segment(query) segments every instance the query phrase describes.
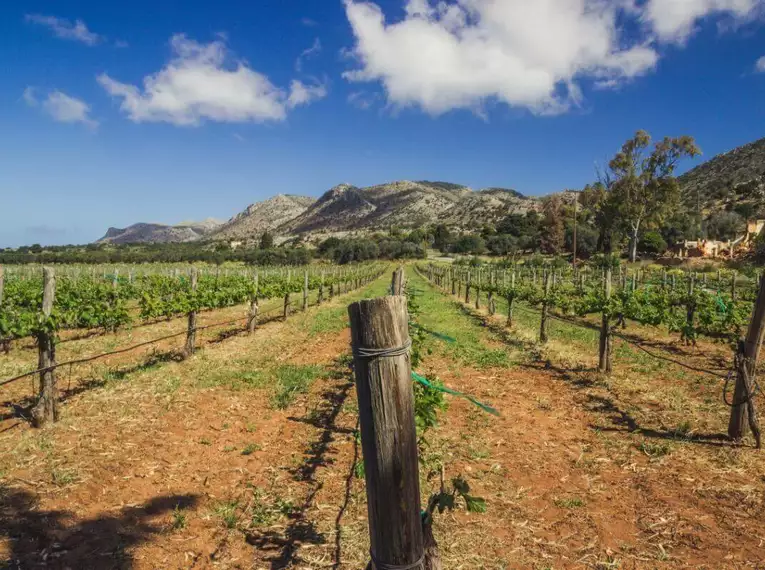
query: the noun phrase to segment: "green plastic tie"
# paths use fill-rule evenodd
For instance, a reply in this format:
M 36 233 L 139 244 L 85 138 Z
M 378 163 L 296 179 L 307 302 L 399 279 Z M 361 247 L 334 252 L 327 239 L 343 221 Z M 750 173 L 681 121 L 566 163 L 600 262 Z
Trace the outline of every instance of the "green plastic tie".
M 456 343 L 456 339 L 447 335 L 428 329 L 416 323 L 410 323 L 411 327 L 422 331 L 434 337 L 447 342 L 452 343 Z
M 470 402 L 487 412 L 498 417 L 500 416 L 499 412 L 494 408 L 481 402 L 469 395 L 449 388 L 445 386 L 441 386 L 435 385 L 428 381 L 427 379 L 413 371 L 412 372 L 412 378 L 417 382 L 424 386 L 438 391 L 469 400 Z

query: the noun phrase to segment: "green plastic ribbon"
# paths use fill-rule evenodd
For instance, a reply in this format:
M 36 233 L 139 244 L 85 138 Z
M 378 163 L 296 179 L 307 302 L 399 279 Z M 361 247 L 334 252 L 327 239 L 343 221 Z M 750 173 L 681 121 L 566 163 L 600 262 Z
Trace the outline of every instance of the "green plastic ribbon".
M 422 331 L 434 337 L 447 342 L 452 343 L 456 343 L 456 339 L 447 335 L 428 329 L 416 323 L 410 323 L 411 327 Z
M 718 305 L 723 314 L 726 314 L 728 309 L 727 308 L 722 298 L 718 295 L 716 298 Z
M 413 371 L 412 372 L 412 379 L 426 387 L 448 394 L 466 399 L 486 412 L 499 417 L 500 415 L 496 409 L 479 401 L 473 397 L 469 395 L 449 388 L 445 386 L 434 385 L 422 376 Z

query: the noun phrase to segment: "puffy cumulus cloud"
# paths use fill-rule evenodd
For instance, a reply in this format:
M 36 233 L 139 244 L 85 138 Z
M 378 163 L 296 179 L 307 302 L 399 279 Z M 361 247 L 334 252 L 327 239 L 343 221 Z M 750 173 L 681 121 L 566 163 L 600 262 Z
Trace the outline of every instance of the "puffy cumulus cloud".
M 486 101 L 496 101 L 542 114 L 561 113 L 582 102 L 582 80 L 591 81 L 596 88 L 613 89 L 632 79 L 651 72 L 659 60 L 658 45 L 687 37 L 701 18 L 717 13 L 725 14 L 738 20 L 752 18 L 761 0 L 405 0 L 405 17 L 389 23 L 379 5 L 363 0 L 345 0 L 346 13 L 355 37 L 355 44 L 350 53 L 358 65 L 343 76 L 351 82 L 381 82 L 392 105 L 417 106 L 434 115 L 458 108 L 466 108 L 480 113 Z
M 357 41 L 353 53 L 362 66 L 344 75 L 350 81 L 382 81 L 392 104 L 420 106 L 435 115 L 456 108 L 479 108 L 486 99 L 494 98 L 509 105 L 524 107 L 538 113 L 552 113 L 564 111 L 579 100 L 580 90 L 575 81 L 576 76 L 589 75 L 605 83 L 613 83 L 640 75 L 654 68 L 659 57 L 653 47 L 640 43 L 624 46 L 616 25 L 618 13 L 617 4 L 582 0 L 462 0 L 457 3 L 439 2 L 436 6 L 427 0 L 410 0 L 406 5 L 406 19 L 388 25 L 380 8 L 374 4 L 347 0 L 346 11 Z
M 704 18 L 714 15 L 723 16 L 735 22 L 749 21 L 762 11 L 762 0 L 649 0 L 643 7 L 643 21 L 648 24 L 659 40 L 664 42 L 685 43 L 692 34 L 698 22 Z
M 762 56 L 756 61 L 755 66 L 755 71 L 759 73 L 765 73 L 765 56 Z
M 44 99 L 38 100 L 35 89 L 31 87 L 27 87 L 23 92 L 22 97 L 26 104 L 32 107 L 40 106 L 44 112 L 56 121 L 64 123 L 80 123 L 90 128 L 95 129 L 99 123 L 90 117 L 91 110 L 89 105 L 80 99 L 70 96 L 58 90 L 51 91 Z
M 71 21 L 63 18 L 38 14 L 28 14 L 24 17 L 27 22 L 43 26 L 49 29 L 58 38 L 81 42 L 92 47 L 104 39 L 100 35 L 90 31 L 82 20 Z
M 325 96 L 326 88 L 321 85 L 308 86 L 297 80 L 292 82 L 288 91 L 272 84 L 267 76 L 254 70 L 241 60 L 234 60 L 222 38 L 206 44 L 196 42 L 179 33 L 171 38 L 172 58 L 161 70 L 144 78 L 142 88 L 117 81 L 105 73 L 98 76 L 97 81 L 112 96 L 121 100 L 120 108 L 133 122 L 165 122 L 182 126 L 196 126 L 207 120 L 222 122 L 260 122 L 286 119 L 287 110 Z

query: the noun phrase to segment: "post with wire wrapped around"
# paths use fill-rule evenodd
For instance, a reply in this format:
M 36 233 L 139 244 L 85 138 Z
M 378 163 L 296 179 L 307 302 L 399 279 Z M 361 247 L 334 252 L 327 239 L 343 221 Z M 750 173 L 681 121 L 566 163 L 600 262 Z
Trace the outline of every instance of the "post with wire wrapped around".
M 55 298 L 55 274 L 52 268 L 44 267 L 43 272 L 43 295 L 40 327 L 36 334 L 38 346 L 38 367 L 40 371 L 40 389 L 38 402 L 31 411 L 32 423 L 34 427 L 40 427 L 49 422 L 57 422 L 59 415 L 59 395 L 56 380 L 56 361 L 55 356 L 56 334 L 50 325 L 50 320 Z
M 196 294 L 198 283 L 198 271 L 196 267 L 192 267 L 190 271 L 190 293 L 192 301 L 192 308 L 188 314 L 188 320 L 187 335 L 184 350 L 184 355 L 188 357 L 192 356 L 195 352 L 197 324 Z
M 756 448 L 761 448 L 761 438 L 759 425 L 753 399 L 757 391 L 755 377 L 758 359 L 765 332 L 765 278 L 761 278 L 758 295 L 754 307 L 746 339 L 742 339 L 739 343 L 735 360 L 736 364 L 736 380 L 729 422 L 728 434 L 731 439 L 738 441 L 743 437 L 745 423 L 747 421 L 756 441 Z
M 411 345 L 408 329 L 407 299 L 403 296 L 390 296 L 353 303 L 348 307 L 358 402 L 367 495 L 371 564 L 366 568 L 376 570 L 425 570 L 425 563 L 418 467 L 418 454 L 409 350 Z

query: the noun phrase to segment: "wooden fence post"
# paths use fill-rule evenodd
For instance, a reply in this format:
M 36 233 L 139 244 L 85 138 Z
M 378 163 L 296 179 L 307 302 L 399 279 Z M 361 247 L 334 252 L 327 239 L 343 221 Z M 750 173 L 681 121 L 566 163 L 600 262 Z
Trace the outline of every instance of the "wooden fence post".
M 601 325 L 599 343 L 599 370 L 601 373 L 610 374 L 612 370 L 611 345 L 612 343 L 610 321 L 607 308 L 604 308 Z M 612 280 L 612 272 L 610 267 L 606 269 L 604 288 L 604 297 L 607 305 L 611 296 Z
M 471 272 L 469 271 L 468 270 L 467 275 L 465 289 L 465 304 L 469 303 L 470 298 L 471 278 Z
M 196 299 L 196 294 L 198 282 L 198 271 L 196 267 L 192 267 L 190 271 L 190 287 L 193 306 L 192 310 L 188 314 L 188 323 L 186 341 L 184 351 L 185 356 L 190 357 L 195 353 L 197 318 Z
M 689 276 L 688 287 L 687 292 L 688 298 L 686 306 L 686 325 L 685 330 L 682 335 L 686 345 L 692 344 L 696 347 L 695 328 L 695 316 L 696 310 L 695 287 L 695 273 L 691 272 Z
M 728 430 L 728 435 L 734 440 L 739 440 L 743 437 L 744 429 L 744 424 L 747 420 L 756 440 L 757 449 L 761 448 L 761 439 L 756 410 L 754 404 L 756 367 L 762 342 L 765 335 L 765 279 L 761 278 L 759 290 L 749 327 L 746 339 L 739 342 L 736 360 L 736 371 L 737 375 Z
M 308 307 L 309 283 L 309 277 L 307 269 L 304 273 L 303 297 L 303 302 L 302 307 L 303 311 L 306 311 Z
M 405 286 L 405 279 L 404 268 L 401 266 L 394 271 L 392 275 L 391 288 L 391 294 L 395 296 L 396 295 L 403 295 Z
M 365 473 L 372 563 L 371 567 L 378 570 L 397 566 L 413 570 L 425 570 L 418 464 L 418 456 L 410 359 L 408 349 L 411 343 L 408 332 L 407 300 L 403 295 L 355 302 L 348 307 L 350 322 Z
M 323 270 L 320 275 L 320 283 L 317 298 L 317 304 L 320 305 L 322 304 L 324 295 L 324 281 L 325 275 Z
M 0 265 L 0 309 L 2 308 L 4 292 L 4 269 L 2 265 Z M 6 355 L 10 353 L 11 339 L 6 339 L 0 338 L 0 347 Z
M 290 298 L 290 294 L 291 293 L 287 292 L 284 297 L 283 312 L 283 318 L 285 321 L 288 319 L 289 313 Z
M 548 340 L 547 323 L 549 310 L 548 299 L 550 291 L 550 273 L 546 270 L 543 277 L 544 289 L 544 295 L 542 303 L 542 307 L 540 324 L 539 339 L 539 343 L 546 343 Z
M 508 305 L 508 312 L 506 325 L 510 329 L 513 325 L 513 316 L 514 308 L 515 288 L 516 276 L 515 267 L 511 274 L 511 288 L 512 294 L 508 295 L 507 299 Z
M 55 331 L 48 330 L 47 323 L 52 312 L 55 298 L 55 274 L 53 269 L 45 267 L 43 271 L 43 285 L 42 318 L 46 323 L 37 334 L 38 348 L 38 368 L 45 369 L 40 374 L 40 386 L 39 399 L 35 407 L 31 410 L 32 422 L 35 427 L 40 427 L 49 422 L 57 421 L 59 416 L 58 405 L 59 396 L 56 383 L 55 358 Z
M 254 294 L 252 298 L 251 297 L 248 325 L 248 333 L 251 334 L 255 331 L 257 324 L 257 317 L 259 308 L 258 303 L 259 276 L 257 271 L 254 272 Z

